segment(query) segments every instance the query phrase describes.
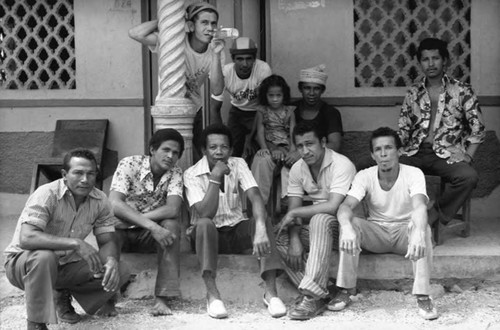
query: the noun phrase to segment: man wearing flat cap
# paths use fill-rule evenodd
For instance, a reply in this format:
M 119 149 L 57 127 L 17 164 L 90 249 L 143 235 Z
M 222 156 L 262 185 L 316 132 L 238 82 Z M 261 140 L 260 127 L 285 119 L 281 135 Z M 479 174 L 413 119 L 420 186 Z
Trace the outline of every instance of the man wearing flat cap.
M 255 42 L 251 39 L 247 37 L 241 37 L 234 40 L 230 52 L 233 62 L 224 66 L 223 71 L 225 85 L 225 89 L 229 92 L 231 101 L 231 107 L 229 111 L 228 125 L 234 138 L 233 152 L 232 156 L 241 157 L 245 147 L 249 145 L 252 138 L 249 133 L 251 133 L 258 104 L 258 88 L 262 81 L 272 74 L 270 66 L 267 63 L 256 58 L 257 52 L 257 48 Z M 220 115 L 220 110 L 222 103 L 223 95 L 212 95 L 212 113 L 218 122 L 222 122 Z

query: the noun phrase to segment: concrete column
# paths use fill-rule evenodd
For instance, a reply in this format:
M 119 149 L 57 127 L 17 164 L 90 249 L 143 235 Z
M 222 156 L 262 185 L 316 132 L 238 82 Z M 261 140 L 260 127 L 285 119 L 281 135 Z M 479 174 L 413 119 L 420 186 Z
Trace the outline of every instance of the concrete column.
M 193 145 L 192 138 L 193 140 L 192 130 L 194 117 L 197 110 L 191 100 L 185 98 L 186 91 L 185 82 L 185 47 L 184 43 L 185 35 L 185 9 L 183 0 L 158 0 L 159 57 L 159 98 L 151 109 L 151 113 L 153 118 L 154 131 L 164 128 L 172 128 L 176 129 L 181 133 L 185 140 L 185 150 L 183 155 L 179 162 L 179 166 L 184 169 L 192 165 L 193 161 L 192 154 Z

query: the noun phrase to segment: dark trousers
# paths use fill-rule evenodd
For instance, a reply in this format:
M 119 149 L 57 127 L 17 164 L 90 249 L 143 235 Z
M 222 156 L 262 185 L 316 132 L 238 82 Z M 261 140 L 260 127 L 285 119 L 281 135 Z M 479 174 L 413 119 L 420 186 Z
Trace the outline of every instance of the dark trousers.
M 200 218 L 197 221 L 191 234 L 192 239 L 191 242 L 196 253 L 201 266 L 201 272 L 210 271 L 215 274 L 217 270 L 217 264 L 218 254 L 240 254 L 247 250 L 253 249 L 253 239 L 255 231 L 255 219 L 243 220 L 233 227 L 225 227 L 217 228 L 210 218 Z M 267 234 L 271 244 L 271 254 L 260 259 L 260 275 L 269 270 L 282 270 L 283 268 L 276 247 L 276 243 L 271 223 L 267 220 L 266 225 Z
M 62 265 L 58 264 L 59 257 L 51 250 L 31 250 L 21 252 L 9 257 L 5 263 L 6 275 L 11 284 L 25 291 L 25 297 L 28 321 L 40 323 L 57 323 L 56 311 L 53 290 L 59 290 L 68 289 L 87 314 L 94 314 L 116 293 L 104 291 L 101 283 L 103 279 L 95 279 L 86 261 L 83 260 Z M 129 273 L 120 262 L 120 287 L 129 280 Z
M 466 199 L 476 186 L 479 178 L 475 169 L 465 162 L 461 162 L 448 164 L 446 159 L 439 158 L 432 149 L 431 144 L 422 144 L 418 153 L 410 157 L 402 156 L 399 158 L 401 163 L 418 167 L 426 174 L 440 176 L 445 183 L 445 187 L 438 201 L 438 205 L 440 213 L 441 221 L 445 223 L 451 221 Z
M 141 228 L 123 229 L 116 229 L 122 252 L 157 253 L 158 270 L 155 287 L 155 296 L 166 297 L 175 297 L 180 296 L 180 226 L 177 220 L 164 220 L 159 224 L 163 227 L 174 233 L 177 237 L 173 244 L 166 249 L 162 249 L 152 236 L 150 231 Z
M 243 153 L 244 146 L 246 137 L 251 132 L 256 114 L 256 111 L 243 111 L 233 106 L 229 109 L 228 126 L 233 136 L 233 151 L 232 156 L 237 157 L 241 157 Z

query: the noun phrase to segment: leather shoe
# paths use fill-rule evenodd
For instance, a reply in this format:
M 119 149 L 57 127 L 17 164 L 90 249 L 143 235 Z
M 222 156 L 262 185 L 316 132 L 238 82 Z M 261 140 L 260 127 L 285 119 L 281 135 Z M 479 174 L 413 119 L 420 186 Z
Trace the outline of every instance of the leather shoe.
M 276 297 L 272 297 L 268 302 L 263 296 L 263 302 L 265 306 L 266 306 L 268 311 L 273 318 L 277 318 L 281 317 L 285 315 L 287 310 L 285 305 L 280 298 Z
M 216 299 L 211 302 L 207 301 L 207 311 L 209 316 L 213 318 L 220 319 L 228 317 L 228 314 L 223 302 L 219 299 Z
M 27 330 L 48 330 L 48 328 L 46 324 L 44 323 L 40 323 L 34 322 L 27 320 Z
M 76 313 L 71 303 L 72 298 L 71 293 L 67 290 L 56 290 L 56 310 L 59 321 L 72 324 L 79 322 L 81 320 L 81 316 Z
M 293 320 L 307 320 L 312 318 L 322 313 L 326 308 L 326 302 L 322 299 L 316 299 L 304 295 L 301 301 L 295 305 L 291 311 L 289 311 L 288 316 Z

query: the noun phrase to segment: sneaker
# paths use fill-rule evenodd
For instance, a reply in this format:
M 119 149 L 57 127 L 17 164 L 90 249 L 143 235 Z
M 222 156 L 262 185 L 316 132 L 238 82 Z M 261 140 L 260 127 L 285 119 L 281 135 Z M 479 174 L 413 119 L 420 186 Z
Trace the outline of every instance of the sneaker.
M 424 296 L 422 297 L 418 297 L 417 299 L 417 303 L 419 311 L 419 315 L 423 317 L 424 319 L 428 320 L 432 320 L 437 319 L 439 315 L 436 308 L 434 306 L 432 302 L 432 299 L 428 296 Z
M 56 310 L 59 321 L 72 324 L 79 322 L 81 320 L 81 316 L 76 313 L 71 303 L 72 298 L 71 293 L 67 290 L 56 290 Z
M 307 320 L 312 318 L 322 313 L 325 309 L 326 305 L 323 299 L 316 299 L 304 295 L 299 303 L 293 306 L 293 308 L 289 311 L 288 316 L 293 320 Z
M 328 310 L 335 311 L 340 311 L 344 309 L 351 303 L 350 294 L 347 289 L 340 289 L 336 294 L 330 301 L 327 306 Z

